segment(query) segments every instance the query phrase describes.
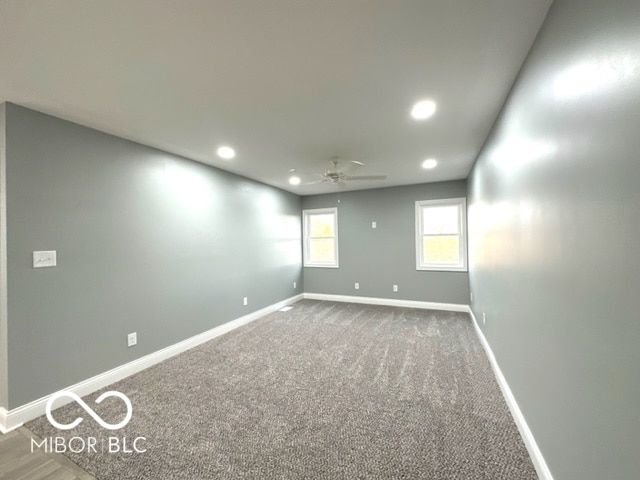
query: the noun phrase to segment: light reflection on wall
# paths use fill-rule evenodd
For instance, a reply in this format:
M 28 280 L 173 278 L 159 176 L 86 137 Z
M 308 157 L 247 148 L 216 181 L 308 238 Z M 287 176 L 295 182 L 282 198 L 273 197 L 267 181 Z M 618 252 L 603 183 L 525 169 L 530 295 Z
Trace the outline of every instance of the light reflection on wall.
M 280 215 L 277 220 L 276 227 L 278 234 L 278 248 L 283 257 L 289 265 L 301 265 L 301 221 L 299 215 Z
M 285 193 L 251 181 L 243 181 L 229 190 L 229 186 L 191 165 L 164 158 L 157 165 L 150 179 L 153 183 L 156 191 L 162 198 L 161 214 L 175 216 L 181 221 L 196 226 L 207 225 L 220 214 L 219 209 L 230 209 L 235 212 L 231 217 L 223 215 L 219 218 L 229 221 L 230 217 L 237 226 L 245 224 L 251 225 L 259 230 L 247 230 L 247 238 L 255 239 L 247 255 L 256 257 L 262 265 L 284 266 L 301 265 L 301 219 L 298 211 L 290 211 L 290 206 Z M 226 194 L 240 191 L 241 195 L 227 196 Z M 224 225 L 220 224 L 221 230 L 229 230 Z
M 477 267 L 486 266 L 488 262 L 484 247 L 484 232 L 488 227 L 489 215 L 488 210 L 489 208 L 487 204 L 481 201 L 477 201 L 469 206 L 468 211 L 468 222 L 469 242 L 468 246 L 469 252 L 469 264 Z
M 275 247 L 279 254 L 272 257 L 277 260 L 280 266 L 284 261 L 288 265 L 300 265 L 301 261 L 301 221 L 300 217 L 297 213 L 292 215 L 283 211 L 281 195 L 285 194 L 269 190 L 258 191 L 258 189 L 253 189 L 252 194 L 257 200 L 262 226 L 266 235 L 275 241 Z
M 572 100 L 587 96 L 603 94 L 620 87 L 622 83 L 626 82 L 638 75 L 640 62 L 637 54 L 626 52 L 614 54 L 610 53 L 588 59 L 571 65 L 559 73 L 551 85 L 553 96 L 559 100 Z
M 300 247 L 301 249 L 301 221 L 299 215 L 291 215 L 280 211 L 278 198 L 271 192 L 264 192 L 259 201 L 261 212 L 269 230 L 272 238 L 277 242 L 276 247 L 278 250 L 280 259 L 290 265 L 300 264 L 301 260 Z
M 552 157 L 557 153 L 557 145 L 550 140 L 544 139 L 540 139 L 518 138 L 517 137 L 501 144 L 492 154 L 492 160 L 505 172 L 512 172 L 530 163 Z
M 206 177 L 196 170 L 186 168 L 177 162 L 165 161 L 162 176 L 162 186 L 172 202 L 182 210 L 181 214 L 192 216 L 200 216 L 209 212 L 214 200 L 214 189 Z
M 470 237 L 469 250 L 470 260 L 476 267 L 491 267 L 505 266 L 516 259 L 527 264 L 542 262 L 545 255 L 544 249 L 546 244 L 543 239 L 539 238 L 535 223 L 536 219 L 536 211 L 533 204 L 527 201 L 522 201 L 515 206 L 505 201 L 500 201 L 492 203 L 477 202 L 469 207 L 469 229 Z M 517 242 L 511 236 L 514 223 L 519 223 L 521 235 Z

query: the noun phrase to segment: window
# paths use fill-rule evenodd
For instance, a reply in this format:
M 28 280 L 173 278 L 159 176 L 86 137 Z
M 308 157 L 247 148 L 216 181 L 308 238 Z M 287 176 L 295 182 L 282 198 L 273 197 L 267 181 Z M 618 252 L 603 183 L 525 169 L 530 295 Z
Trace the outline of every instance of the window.
M 466 201 L 463 197 L 454 199 L 419 201 L 415 203 L 416 219 L 416 261 L 418 270 L 467 271 L 466 220 Z
M 337 217 L 337 208 L 326 208 L 322 209 L 303 210 L 304 241 L 303 247 L 304 253 L 304 267 L 317 267 L 338 268 L 338 240 Z

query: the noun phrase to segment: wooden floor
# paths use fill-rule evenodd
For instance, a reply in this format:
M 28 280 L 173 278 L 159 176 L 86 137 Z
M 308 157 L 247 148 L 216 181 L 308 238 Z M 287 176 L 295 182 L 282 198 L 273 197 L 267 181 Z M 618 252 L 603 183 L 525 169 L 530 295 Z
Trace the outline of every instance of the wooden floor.
M 87 473 L 64 456 L 56 453 L 46 453 L 38 448 L 31 453 L 31 438 L 39 439 L 25 427 L 21 427 L 7 434 L 0 434 L 0 480 L 95 480 L 95 478 Z

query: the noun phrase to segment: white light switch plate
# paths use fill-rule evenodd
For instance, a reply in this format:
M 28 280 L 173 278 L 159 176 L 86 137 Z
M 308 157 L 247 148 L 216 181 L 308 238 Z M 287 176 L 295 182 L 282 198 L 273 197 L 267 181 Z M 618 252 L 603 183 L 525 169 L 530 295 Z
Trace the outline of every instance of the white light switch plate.
M 56 266 L 56 251 L 33 251 L 33 268 L 52 267 Z

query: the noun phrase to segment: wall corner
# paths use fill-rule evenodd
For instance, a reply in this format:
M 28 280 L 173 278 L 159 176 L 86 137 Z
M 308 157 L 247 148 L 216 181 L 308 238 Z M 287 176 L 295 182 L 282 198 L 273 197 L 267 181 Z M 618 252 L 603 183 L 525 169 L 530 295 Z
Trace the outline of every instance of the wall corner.
M 0 103 L 0 407 L 8 408 L 8 372 L 7 301 L 7 252 L 6 191 L 6 108 L 7 103 Z

